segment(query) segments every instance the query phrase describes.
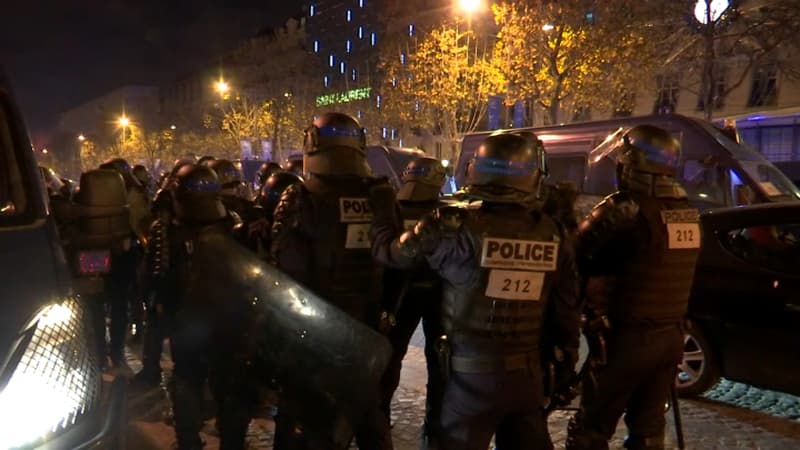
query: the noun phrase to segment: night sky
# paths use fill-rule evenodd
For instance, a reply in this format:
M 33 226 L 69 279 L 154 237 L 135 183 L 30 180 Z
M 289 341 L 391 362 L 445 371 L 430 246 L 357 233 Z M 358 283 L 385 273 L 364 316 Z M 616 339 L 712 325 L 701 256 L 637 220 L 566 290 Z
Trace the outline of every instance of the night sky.
M 237 40 L 253 35 L 260 30 L 280 23 L 300 10 L 303 0 L 5 0 L 0 15 L 0 63 L 9 75 L 30 127 L 36 133 L 46 131 L 56 124 L 58 113 L 125 84 L 159 84 L 213 61 L 216 55 L 236 45 Z

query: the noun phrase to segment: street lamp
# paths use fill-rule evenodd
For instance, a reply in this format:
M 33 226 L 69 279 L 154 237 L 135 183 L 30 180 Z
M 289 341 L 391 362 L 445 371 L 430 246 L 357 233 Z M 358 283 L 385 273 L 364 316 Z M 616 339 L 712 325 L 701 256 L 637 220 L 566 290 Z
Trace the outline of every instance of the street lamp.
M 459 0 L 459 6 L 461 10 L 468 14 L 471 14 L 480 10 L 483 6 L 483 0 Z
M 171 125 L 170 128 L 172 130 L 176 130 L 177 126 L 176 128 L 176 125 Z
M 130 120 L 124 113 L 118 118 L 117 122 L 118 126 L 122 129 L 121 140 L 121 145 L 124 150 L 126 139 L 126 133 L 127 129 L 131 124 Z
M 85 141 L 86 138 L 85 137 L 83 134 L 80 134 L 77 139 L 82 142 Z
M 716 22 L 729 7 L 731 3 L 727 0 L 698 0 L 695 6 L 694 13 L 696 19 L 701 23 L 705 25 L 708 24 L 708 19 L 710 18 L 712 23 Z
M 221 77 L 219 80 L 214 83 L 214 88 L 217 93 L 222 97 L 224 97 L 228 94 L 230 90 L 230 84 L 223 79 Z

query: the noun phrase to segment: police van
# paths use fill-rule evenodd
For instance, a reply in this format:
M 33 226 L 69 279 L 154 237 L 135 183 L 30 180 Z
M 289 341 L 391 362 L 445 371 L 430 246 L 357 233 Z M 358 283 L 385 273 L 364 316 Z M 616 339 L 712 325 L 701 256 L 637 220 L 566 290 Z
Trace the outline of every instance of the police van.
M 124 448 L 125 381 L 121 378 L 103 383 L 92 340 L 87 308 L 80 299 L 71 293 L 71 279 L 54 220 L 48 208 L 46 192 L 23 121 L 12 100 L 7 82 L 0 69 L 0 269 L 0 448 Z
M 595 163 L 589 160 L 589 153 L 611 135 L 620 130 L 643 124 L 648 124 L 664 128 L 680 141 L 683 152 L 677 178 L 686 190 L 693 206 L 702 211 L 719 207 L 728 207 L 748 204 L 800 200 L 800 190 L 779 170 L 760 153 L 706 121 L 678 115 L 657 115 L 536 128 L 521 128 L 508 131 L 533 131 L 543 142 L 547 152 L 550 175 L 546 183 L 565 181 L 573 182 L 581 193 L 577 207 L 579 214 L 584 215 L 602 198 L 616 190 L 614 162 L 606 158 Z M 466 168 L 480 144 L 492 131 L 465 135 L 455 171 L 457 186 L 463 186 Z

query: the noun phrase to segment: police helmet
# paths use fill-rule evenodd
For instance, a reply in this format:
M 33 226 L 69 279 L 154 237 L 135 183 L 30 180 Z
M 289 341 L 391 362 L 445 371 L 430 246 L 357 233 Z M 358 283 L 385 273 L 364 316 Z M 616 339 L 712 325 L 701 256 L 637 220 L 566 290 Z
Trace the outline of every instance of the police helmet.
M 214 156 L 206 155 L 207 156 L 203 156 L 198 160 L 197 164 L 207 166 L 216 159 Z
M 138 164 L 132 168 L 132 173 L 135 178 L 143 185 L 149 185 L 152 179 L 150 174 L 147 168 L 144 165 Z
M 100 169 L 117 171 L 122 176 L 128 189 L 135 187 L 141 187 L 141 183 L 133 175 L 130 164 L 124 158 L 112 158 L 107 160 L 99 166 Z
M 348 175 L 369 176 L 370 172 L 366 160 L 366 133 L 357 120 L 351 116 L 341 113 L 326 113 L 319 117 L 314 122 L 305 132 L 304 145 L 304 172 L 317 175 Z
M 226 217 L 226 210 L 220 198 L 222 188 L 214 171 L 207 167 L 193 164 L 181 166 L 176 176 L 176 185 L 172 192 L 175 213 L 180 220 L 188 222 L 212 222 Z
M 617 161 L 628 170 L 656 175 L 675 176 L 681 152 L 680 143 L 668 132 L 661 128 L 650 125 L 640 125 L 630 129 L 624 134 Z
M 215 172 L 218 178 L 218 181 L 223 189 L 237 188 L 243 184 L 243 177 L 240 171 L 231 161 L 224 159 L 216 159 L 208 162 L 208 167 L 210 168 Z
M 429 157 L 420 157 L 409 162 L 402 174 L 402 185 L 397 194 L 397 199 L 403 201 L 436 201 L 439 197 L 439 193 L 446 179 L 446 169 L 439 160 Z
M 281 172 L 283 170 L 280 165 L 274 162 L 264 162 L 259 168 L 256 175 L 256 181 L 259 186 L 264 185 L 268 178 L 275 173 Z
M 300 158 L 301 159 L 289 159 L 285 165 L 284 170 L 295 174 L 298 176 L 302 176 L 304 172 L 304 159 Z
M 267 216 L 271 218 L 283 192 L 290 186 L 297 183 L 302 183 L 303 179 L 295 174 L 290 172 L 277 172 L 268 177 L 261 189 L 259 194 L 258 203 L 264 210 Z
M 532 137 L 509 133 L 501 133 L 488 136 L 476 151 L 466 170 L 465 193 L 468 197 L 480 200 L 515 203 L 529 201 L 536 194 L 542 174 L 540 158 L 540 149 Z

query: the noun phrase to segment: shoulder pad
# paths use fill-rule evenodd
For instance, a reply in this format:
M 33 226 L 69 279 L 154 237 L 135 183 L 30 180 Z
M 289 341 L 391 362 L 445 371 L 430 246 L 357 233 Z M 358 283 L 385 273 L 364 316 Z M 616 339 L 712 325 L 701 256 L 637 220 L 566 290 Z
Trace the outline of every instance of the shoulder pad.
M 594 207 L 590 215 L 593 217 L 598 217 L 606 215 L 610 215 L 615 218 L 632 220 L 639 214 L 639 205 L 631 195 L 627 192 L 619 191 L 608 196 L 602 201 Z
M 240 215 L 236 212 L 232 210 L 228 211 L 229 218 L 234 229 L 243 225 L 243 221 Z
M 460 228 L 464 221 L 468 213 L 468 209 L 462 205 L 449 205 L 435 209 L 435 216 L 447 230 L 456 230 Z

